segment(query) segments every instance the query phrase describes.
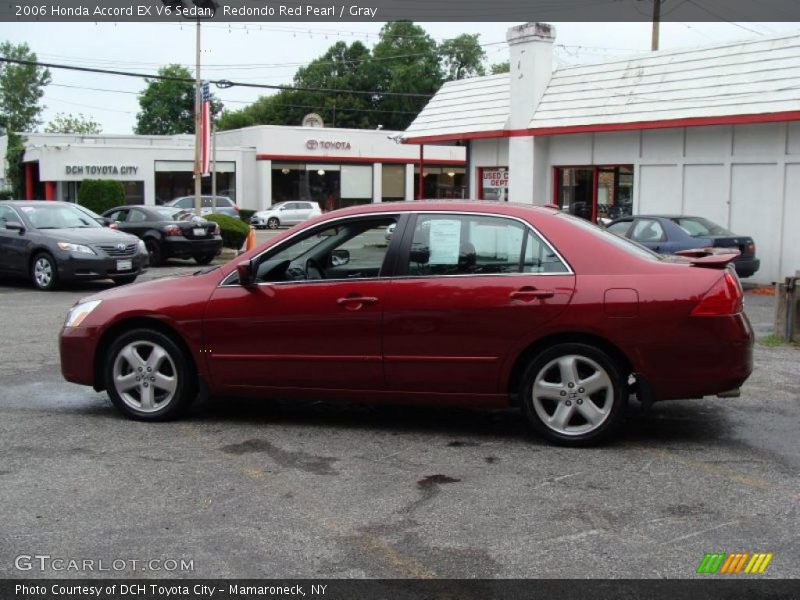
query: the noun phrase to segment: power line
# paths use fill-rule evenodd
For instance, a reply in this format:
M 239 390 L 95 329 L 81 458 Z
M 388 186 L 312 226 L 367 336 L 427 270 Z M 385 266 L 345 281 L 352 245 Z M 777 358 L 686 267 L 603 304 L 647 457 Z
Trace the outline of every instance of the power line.
M 431 98 L 434 94 L 424 94 L 416 93 L 354 90 L 329 88 L 312 88 L 242 82 L 235 82 L 221 79 L 209 81 L 222 88 L 237 87 L 244 87 L 266 89 L 274 89 L 286 91 L 299 91 L 317 93 L 337 93 L 376 96 L 389 96 L 413 98 Z M 195 84 L 194 78 L 189 78 L 152 74 L 148 74 L 97 68 L 22 60 L 0 57 L 0 62 L 16 64 L 103 74 L 167 81 L 174 81 Z

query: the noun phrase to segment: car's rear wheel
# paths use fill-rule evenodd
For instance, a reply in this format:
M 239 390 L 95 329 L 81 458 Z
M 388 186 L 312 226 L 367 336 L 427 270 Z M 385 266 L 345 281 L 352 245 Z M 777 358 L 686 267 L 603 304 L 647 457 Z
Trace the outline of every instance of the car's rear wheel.
M 149 262 L 151 266 L 158 266 L 162 265 L 164 261 L 160 243 L 154 239 L 149 239 L 145 242 L 149 257 Z
M 196 373 L 192 363 L 175 341 L 163 333 L 149 329 L 136 329 L 125 333 L 112 343 L 108 351 L 105 367 L 105 381 L 109 396 L 115 406 L 128 416 L 138 420 L 158 421 L 170 419 L 180 415 L 191 403 L 197 395 Z
M 194 260 L 200 265 L 206 265 L 212 262 L 216 255 L 213 253 L 202 255 L 197 255 L 193 256 Z
M 270 229 L 276 229 L 278 228 L 280 224 L 279 220 L 275 217 L 272 217 L 268 219 L 267 223 L 267 227 Z
M 580 343 L 563 343 L 550 348 L 539 355 L 531 362 L 522 379 L 520 391 L 524 413 L 536 432 L 558 444 L 572 446 L 584 446 L 597 443 L 609 437 L 618 426 L 625 410 L 627 386 L 619 365 L 605 352 L 593 346 Z
M 56 263 L 52 256 L 43 252 L 36 255 L 31 264 L 31 278 L 34 285 L 37 289 L 45 291 L 53 290 L 58 285 L 58 275 Z

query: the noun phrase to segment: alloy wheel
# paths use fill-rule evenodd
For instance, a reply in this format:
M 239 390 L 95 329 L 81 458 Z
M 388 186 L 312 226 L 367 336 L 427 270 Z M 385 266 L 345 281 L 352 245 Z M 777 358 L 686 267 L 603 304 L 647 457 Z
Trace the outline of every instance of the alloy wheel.
M 161 410 L 174 400 L 178 384 L 178 373 L 174 360 L 163 347 L 152 341 L 138 340 L 125 345 L 118 353 L 113 364 L 112 379 L 115 390 L 126 405 L 135 411 L 141 413 L 152 413 Z

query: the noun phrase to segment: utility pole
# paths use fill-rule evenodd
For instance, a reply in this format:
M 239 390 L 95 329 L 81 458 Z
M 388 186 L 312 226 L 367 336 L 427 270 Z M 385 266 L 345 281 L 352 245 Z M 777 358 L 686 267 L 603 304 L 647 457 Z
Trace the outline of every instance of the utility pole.
M 217 183 L 216 160 L 216 128 L 213 116 L 211 113 L 210 118 L 211 135 L 212 153 L 211 161 L 212 169 L 211 178 L 212 190 L 212 214 L 216 213 L 217 203 L 216 197 L 217 195 Z
M 201 131 L 202 127 L 201 114 L 201 107 L 202 103 L 201 90 L 200 68 L 201 58 L 201 24 L 198 18 L 196 25 L 196 66 L 195 89 L 195 151 L 194 170 L 195 196 L 194 209 L 195 215 L 201 216 L 202 212 L 201 194 L 202 186 L 201 144 Z
M 659 48 L 659 33 L 661 10 L 661 4 L 662 0 L 653 0 L 653 8 L 652 31 L 651 51 L 657 51 Z

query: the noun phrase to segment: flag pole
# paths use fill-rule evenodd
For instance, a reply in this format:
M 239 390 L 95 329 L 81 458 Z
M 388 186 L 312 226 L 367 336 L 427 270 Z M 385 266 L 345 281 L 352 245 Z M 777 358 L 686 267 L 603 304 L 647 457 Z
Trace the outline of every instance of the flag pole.
M 201 25 L 199 17 L 196 26 L 196 55 L 195 100 L 195 150 L 194 173 L 195 194 L 194 209 L 195 215 L 201 216 L 202 212 L 201 197 L 201 146 L 202 125 L 201 120 L 202 103 L 201 90 L 200 70 L 201 58 Z
M 210 111 L 211 142 L 212 148 L 212 155 L 211 159 L 212 163 L 212 171 L 211 175 L 212 179 L 212 214 L 216 212 L 217 204 L 217 183 L 216 160 L 216 128 L 213 116 L 213 111 Z

